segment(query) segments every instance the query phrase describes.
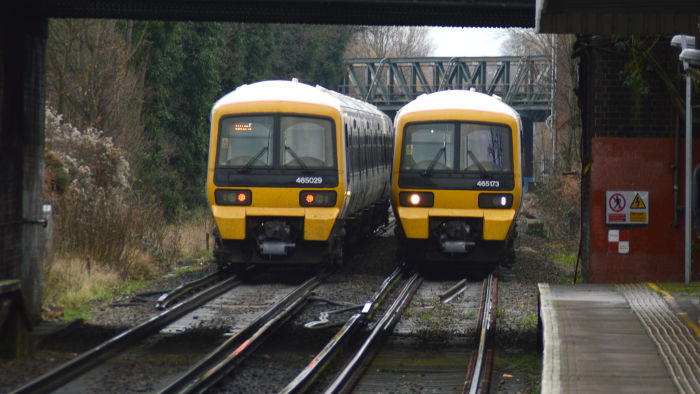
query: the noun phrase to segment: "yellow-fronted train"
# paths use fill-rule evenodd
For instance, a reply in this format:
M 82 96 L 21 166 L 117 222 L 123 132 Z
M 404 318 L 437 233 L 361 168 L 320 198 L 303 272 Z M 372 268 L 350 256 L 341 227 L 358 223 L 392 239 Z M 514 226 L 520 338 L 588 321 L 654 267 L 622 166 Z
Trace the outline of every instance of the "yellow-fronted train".
M 511 264 L 513 257 L 513 241 L 516 235 L 515 220 L 521 204 L 521 172 L 520 145 L 521 119 L 517 112 L 498 98 L 472 91 L 452 90 L 423 95 L 403 107 L 395 117 L 395 150 L 392 179 L 393 192 L 392 199 L 394 211 L 399 223 L 396 228 L 399 258 L 408 261 L 425 262 L 429 266 L 435 262 L 446 262 L 460 264 L 466 268 L 492 269 L 497 262 Z
M 373 105 L 318 86 L 314 87 L 294 81 L 264 81 L 241 86 L 218 100 L 212 108 L 207 183 L 207 196 L 216 224 L 214 254 L 218 264 L 240 268 L 250 263 L 285 264 L 303 264 L 334 263 L 342 261 L 344 243 L 368 234 L 388 221 L 391 187 L 391 163 L 393 151 L 393 130 L 390 119 Z

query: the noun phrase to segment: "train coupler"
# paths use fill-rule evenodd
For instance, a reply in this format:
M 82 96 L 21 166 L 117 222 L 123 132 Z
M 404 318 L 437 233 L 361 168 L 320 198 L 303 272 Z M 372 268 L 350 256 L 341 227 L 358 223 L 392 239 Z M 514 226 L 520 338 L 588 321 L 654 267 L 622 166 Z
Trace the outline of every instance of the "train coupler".
M 447 221 L 442 223 L 439 229 L 440 234 L 438 238 L 441 252 L 443 253 L 452 254 L 458 253 L 463 254 L 468 253 L 477 243 L 471 239 L 473 237 L 471 226 L 467 223 L 460 221 Z
M 274 257 L 282 257 L 287 256 L 296 248 L 296 242 L 294 242 L 294 232 L 291 226 L 283 220 L 270 220 L 259 223 L 259 233 L 257 239 L 257 246 L 258 252 L 261 256 Z

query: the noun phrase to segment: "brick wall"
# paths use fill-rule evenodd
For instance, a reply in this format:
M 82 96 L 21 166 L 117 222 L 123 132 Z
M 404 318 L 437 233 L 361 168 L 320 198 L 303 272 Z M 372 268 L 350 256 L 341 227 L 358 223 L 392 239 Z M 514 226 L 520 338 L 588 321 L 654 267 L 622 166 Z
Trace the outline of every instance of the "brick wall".
M 684 91 L 676 92 L 682 86 L 678 58 L 678 50 L 669 46 L 670 38 L 650 39 L 637 43 L 637 55 L 648 49 L 654 60 L 640 60 L 644 91 L 642 95 L 635 94 L 634 81 L 626 80 L 632 68 L 627 67 L 635 58 L 629 44 L 598 36 L 580 36 L 576 44 L 577 54 L 580 58 L 580 75 L 577 93 L 582 111 L 582 152 L 584 173 L 582 179 L 582 213 L 583 277 L 586 282 L 631 282 L 649 280 L 683 281 L 683 215 L 674 215 L 674 180 L 677 176 L 679 189 L 678 204 L 683 204 L 684 121 L 679 109 L 683 107 Z M 631 190 L 650 191 L 649 225 L 630 227 L 630 252 L 627 256 L 608 252 L 607 234 L 610 227 L 605 224 L 606 190 Z M 698 276 L 698 262 L 693 267 L 694 277 Z M 699 162 L 696 151 L 694 163 Z M 675 138 L 679 130 L 681 138 Z

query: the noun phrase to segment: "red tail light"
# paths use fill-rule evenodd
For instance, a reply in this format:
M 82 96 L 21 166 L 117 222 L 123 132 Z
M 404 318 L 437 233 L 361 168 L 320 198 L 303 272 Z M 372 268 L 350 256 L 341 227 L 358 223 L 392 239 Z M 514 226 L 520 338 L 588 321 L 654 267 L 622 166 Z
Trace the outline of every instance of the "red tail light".
M 299 199 L 300 205 L 307 207 L 328 207 L 335 206 L 337 197 L 336 191 L 318 190 L 305 190 L 300 192 Z
M 217 189 L 215 192 L 215 201 L 217 205 L 231 205 L 246 206 L 251 205 L 252 201 L 252 192 L 249 190 L 247 190 Z

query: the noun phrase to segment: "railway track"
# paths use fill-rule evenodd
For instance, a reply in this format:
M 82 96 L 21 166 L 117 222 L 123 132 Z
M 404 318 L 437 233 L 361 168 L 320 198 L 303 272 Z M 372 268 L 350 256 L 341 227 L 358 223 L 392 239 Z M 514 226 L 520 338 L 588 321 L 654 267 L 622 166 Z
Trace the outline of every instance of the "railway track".
M 211 300 L 242 283 L 235 277 L 229 277 L 220 281 L 182 301 L 176 303 L 167 309 L 148 320 L 130 329 L 119 334 L 64 364 L 38 377 L 11 392 L 14 393 L 43 393 L 52 391 L 62 386 L 100 364 L 107 359 L 129 347 L 156 333 L 162 328 Z
M 306 303 L 311 292 L 322 280 L 318 277 L 313 277 L 295 289 L 283 299 L 267 310 L 257 319 L 231 337 L 164 389 L 160 393 L 181 393 L 204 392 L 232 372 L 234 368 L 244 360 L 265 338 L 302 308 Z
M 383 347 L 404 312 L 423 283 L 423 278 L 415 272 L 409 275 L 401 268 L 397 268 L 386 277 L 373 295 L 352 314 L 313 358 L 285 386 L 270 390 L 282 393 L 315 392 L 333 393 L 365 392 L 365 372 L 373 369 L 373 360 L 384 351 Z M 264 368 L 256 372 L 257 376 L 266 376 L 265 368 L 271 368 L 270 364 L 264 362 L 253 367 L 242 366 L 247 358 L 265 346 L 272 333 L 299 312 L 308 301 L 309 291 L 317 284 L 309 282 L 307 289 L 300 287 L 254 322 L 221 345 L 160 393 L 182 393 L 237 390 L 241 388 L 240 382 L 231 381 L 232 377 L 242 374 L 246 368 Z M 469 350 L 462 352 L 461 383 L 460 389 L 465 393 L 489 393 L 490 377 L 493 355 L 493 337 L 497 299 L 497 279 L 490 275 L 481 285 L 478 293 L 471 290 L 470 294 L 480 298 L 477 316 L 464 322 L 476 325 L 474 346 L 469 360 Z M 479 284 L 463 280 L 439 296 L 441 302 L 448 303 L 462 294 L 467 287 L 474 288 Z M 311 323 L 323 323 L 328 321 L 322 318 Z M 342 305 L 339 310 L 352 309 Z M 428 373 L 423 369 L 417 375 Z M 311 350 L 300 350 L 305 353 Z
M 495 329 L 495 313 L 497 306 L 497 278 L 490 274 L 484 281 L 482 288 L 481 305 L 477 322 L 477 331 L 479 335 L 478 345 L 470 360 L 464 392 L 469 394 L 484 393 L 489 393 L 491 371 L 492 371 L 494 345 L 493 336 Z
M 349 392 L 354 390 L 365 391 L 366 371 L 376 369 L 372 365 L 373 360 L 384 352 L 383 348 L 424 279 L 416 273 L 408 275 L 404 268 L 396 268 L 379 286 L 375 293 L 363 304 L 356 306 L 341 305 L 339 311 L 349 310 L 351 315 L 336 333 L 331 332 L 332 324 L 322 329 L 322 338 L 325 334 L 329 339 L 325 346 L 315 344 L 313 349 L 300 350 L 304 355 L 321 350 L 305 365 L 300 365 L 287 383 L 271 389 L 282 393 L 305 392 Z M 162 393 L 182 393 L 227 390 L 240 386 L 241 382 L 231 380 L 249 366 L 241 366 L 252 354 L 261 359 L 259 347 L 272 346 L 264 344 L 282 327 L 307 306 L 312 299 L 313 291 L 324 279 L 320 275 L 307 280 L 292 290 L 243 328 L 239 328 L 207 354 L 169 378 L 159 377 L 152 387 Z M 159 306 L 172 305 L 151 319 L 115 337 L 17 389 L 12 392 L 46 392 L 75 386 L 74 381 L 102 363 L 157 332 L 191 311 L 220 294 L 240 285 L 240 281 L 234 277 L 212 284 L 218 280 L 212 276 L 190 283 L 159 299 Z M 469 369 L 469 376 L 463 377 L 469 351 L 462 352 L 462 380 L 465 393 L 487 392 L 493 351 L 489 349 L 492 339 L 497 280 L 490 278 L 482 284 L 482 300 L 477 319 L 469 318 L 465 324 L 478 320 L 478 346 L 474 349 Z M 446 303 L 461 295 L 467 287 L 473 288 L 478 284 L 463 280 L 438 298 Z M 184 297 L 202 287 L 207 288 L 178 302 L 177 297 Z M 312 323 L 323 325 L 328 322 L 322 318 Z M 461 298 L 476 296 L 475 290 L 471 290 L 469 295 Z M 266 376 L 262 370 L 252 375 Z
M 333 355 L 340 353 L 341 348 L 345 346 L 349 337 L 360 323 L 368 323 L 372 313 L 377 307 L 377 301 L 383 299 L 393 283 L 398 281 L 400 273 L 395 272 L 384 280 L 384 284 L 366 305 L 361 312 L 353 315 L 327 344 L 290 383 L 282 389 L 279 393 L 313 392 L 336 393 L 352 392 L 361 381 L 365 372 L 380 351 L 384 342 L 391 334 L 394 327 L 407 307 L 424 279 L 417 274 L 413 274 L 405 281 L 389 306 L 385 308 L 384 312 L 364 340 L 359 343 L 352 356 L 336 369 L 334 377 L 330 380 L 321 378 L 321 373 L 333 363 Z M 477 345 L 472 353 L 467 376 L 463 378 L 464 384 L 463 393 L 488 393 L 493 359 L 493 335 L 495 324 L 495 310 L 497 306 L 497 279 L 490 275 L 482 284 L 480 306 L 477 321 Z M 468 283 L 464 279 L 440 297 L 443 302 L 448 302 L 463 292 Z

